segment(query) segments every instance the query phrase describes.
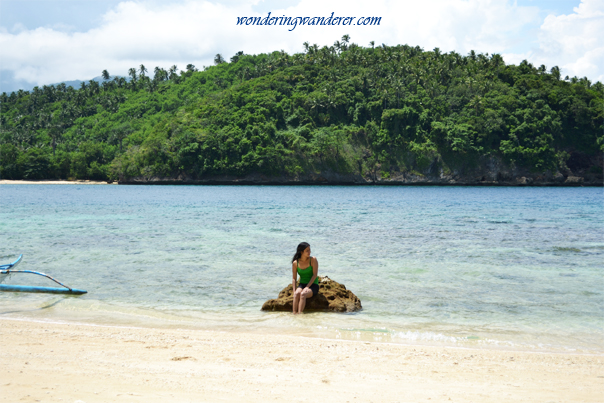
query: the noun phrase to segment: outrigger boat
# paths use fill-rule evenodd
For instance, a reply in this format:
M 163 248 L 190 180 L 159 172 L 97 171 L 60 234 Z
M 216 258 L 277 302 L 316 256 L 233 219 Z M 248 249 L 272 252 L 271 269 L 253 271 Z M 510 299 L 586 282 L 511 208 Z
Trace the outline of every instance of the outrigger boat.
M 24 292 L 45 293 L 68 294 L 78 295 L 88 293 L 84 290 L 74 289 L 67 286 L 48 275 L 40 272 L 25 270 L 16 270 L 13 268 L 21 262 L 23 255 L 21 254 L 13 263 L 2 265 L 0 267 L 0 291 L 9 292 Z M 10 285 L 1 284 L 6 278 L 15 273 L 24 273 L 40 275 L 49 279 L 65 288 L 53 287 L 30 286 Z

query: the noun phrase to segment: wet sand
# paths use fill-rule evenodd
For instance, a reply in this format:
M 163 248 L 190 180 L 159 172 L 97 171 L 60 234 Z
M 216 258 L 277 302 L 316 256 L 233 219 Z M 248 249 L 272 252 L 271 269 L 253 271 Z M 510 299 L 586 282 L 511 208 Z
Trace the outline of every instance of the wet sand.
M 419 346 L 317 339 L 295 336 L 190 330 L 111 327 L 80 324 L 60 324 L 4 319 L 0 321 L 0 367 L 2 371 L 0 382 L 0 402 L 249 402 L 520 402 L 604 402 L 604 356 Z

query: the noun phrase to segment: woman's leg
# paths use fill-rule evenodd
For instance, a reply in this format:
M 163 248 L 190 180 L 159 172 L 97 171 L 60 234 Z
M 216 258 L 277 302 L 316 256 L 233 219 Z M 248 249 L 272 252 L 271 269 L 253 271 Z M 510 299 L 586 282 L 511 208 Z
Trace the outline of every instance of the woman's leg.
M 305 307 L 306 301 L 306 299 L 311 297 L 313 296 L 313 292 L 309 289 L 305 289 L 300 295 L 300 299 L 298 313 L 302 313 Z
M 302 288 L 297 288 L 294 290 L 293 301 L 293 314 L 297 314 L 298 313 L 298 309 L 300 297 L 302 290 Z

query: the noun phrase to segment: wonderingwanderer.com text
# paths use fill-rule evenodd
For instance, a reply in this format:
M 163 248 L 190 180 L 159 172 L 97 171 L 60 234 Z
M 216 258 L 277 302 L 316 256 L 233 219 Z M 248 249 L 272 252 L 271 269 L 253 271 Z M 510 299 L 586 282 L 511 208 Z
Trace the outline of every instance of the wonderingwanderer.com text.
M 255 26 L 275 26 L 275 25 L 291 27 L 288 31 L 293 31 L 298 25 L 305 26 L 333 26 L 344 25 L 371 26 L 380 25 L 382 17 L 334 17 L 334 12 L 328 17 L 287 17 L 284 15 L 281 17 L 271 17 L 271 12 L 265 17 L 237 17 L 237 25 Z

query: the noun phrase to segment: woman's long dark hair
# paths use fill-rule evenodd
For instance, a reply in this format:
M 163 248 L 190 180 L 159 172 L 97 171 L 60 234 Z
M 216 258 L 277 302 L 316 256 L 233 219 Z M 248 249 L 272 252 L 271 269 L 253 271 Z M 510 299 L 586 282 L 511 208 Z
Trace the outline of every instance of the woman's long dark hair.
M 292 263 L 297 260 L 301 257 L 303 251 L 310 246 L 309 244 L 305 242 L 301 242 L 297 247 L 297 250 L 293 257 L 292 262 Z

